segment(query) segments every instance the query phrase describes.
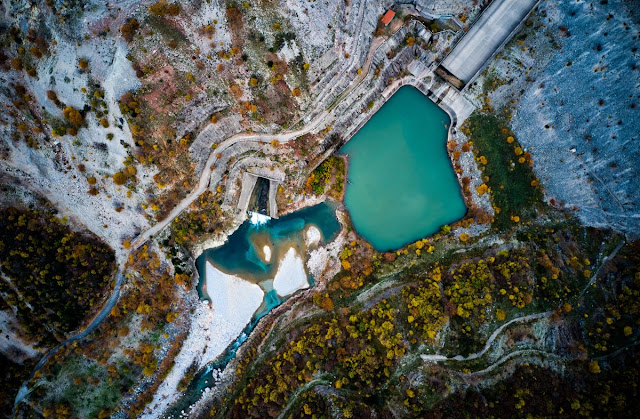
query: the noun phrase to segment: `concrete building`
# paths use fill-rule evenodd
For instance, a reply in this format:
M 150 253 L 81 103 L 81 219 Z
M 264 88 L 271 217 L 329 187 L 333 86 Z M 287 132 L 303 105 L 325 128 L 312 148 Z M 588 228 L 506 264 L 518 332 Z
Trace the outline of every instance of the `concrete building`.
M 395 12 L 391 10 L 388 10 L 384 15 L 382 18 L 382 23 L 386 26 L 388 26 L 390 22 L 391 22 L 395 15 Z

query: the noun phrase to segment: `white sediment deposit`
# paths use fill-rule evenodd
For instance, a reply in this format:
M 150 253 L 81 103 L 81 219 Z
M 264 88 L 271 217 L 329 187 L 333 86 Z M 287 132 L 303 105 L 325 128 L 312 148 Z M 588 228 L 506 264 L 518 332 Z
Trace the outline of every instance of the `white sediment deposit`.
M 324 278 L 330 278 L 339 272 L 341 268 L 338 256 L 344 247 L 346 242 L 346 233 L 343 231 L 337 238 L 327 245 L 318 248 L 311 251 L 307 265 L 310 273 L 316 281 Z
M 295 249 L 291 246 L 281 261 L 273 282 L 274 289 L 279 296 L 288 296 L 298 290 L 308 288 L 309 285 L 302 258 L 297 253 Z
M 320 242 L 321 238 L 321 233 L 319 229 L 314 226 L 310 226 L 306 229 L 305 234 L 305 241 L 307 246 L 317 245 Z
M 271 256 L 272 254 L 271 247 L 267 245 L 266 245 L 263 247 L 264 261 L 267 262 L 267 263 L 271 261 Z
M 231 323 L 246 325 L 262 302 L 264 297 L 264 293 L 258 285 L 248 282 L 237 276 L 227 274 L 217 269 L 209 262 L 207 262 L 206 271 L 206 282 L 207 292 L 211 300 L 213 308 L 217 315 Z
M 142 417 L 147 418 L 157 418 L 177 399 L 180 393 L 177 389 L 178 384 L 191 364 L 195 361 L 200 368 L 216 358 L 239 336 L 263 301 L 264 291 L 257 285 L 246 281 L 236 276 L 223 273 L 208 262 L 206 268 L 206 282 L 207 292 L 211 299 L 211 305 L 204 300 L 199 304 L 194 312 L 190 332 L 175 360 L 175 364 L 170 373 L 162 383 Z

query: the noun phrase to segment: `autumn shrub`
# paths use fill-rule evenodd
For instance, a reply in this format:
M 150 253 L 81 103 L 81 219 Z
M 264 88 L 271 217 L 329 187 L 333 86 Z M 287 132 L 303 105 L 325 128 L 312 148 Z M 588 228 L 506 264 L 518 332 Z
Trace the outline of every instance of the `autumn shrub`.
M 121 172 L 116 172 L 113 176 L 113 180 L 116 185 L 124 185 L 126 182 L 126 176 Z
M 89 66 L 89 65 L 88 61 L 84 58 L 80 58 L 78 61 L 78 67 L 82 70 L 87 70 Z
M 78 110 L 71 106 L 67 106 L 63 111 L 63 115 L 65 119 L 76 127 L 80 127 L 83 123 L 84 119 L 82 115 Z
M 5 301 L 16 309 L 18 318 L 24 326 L 36 339 L 51 343 L 77 328 L 94 305 L 100 303 L 115 268 L 113 251 L 92 234 L 74 232 L 63 220 L 44 210 L 28 210 L 12 207 L 0 210 L 0 258 L 3 273 L 11 280 L 11 285 L 0 279 L 0 291 Z
M 418 286 L 405 288 L 402 292 L 403 298 L 407 306 L 408 314 L 407 321 L 410 334 L 421 340 L 425 340 L 430 343 L 433 343 L 437 334 L 446 323 L 448 319 L 444 312 L 443 304 L 439 285 L 439 281 L 430 278 Z
M 294 335 L 287 337 L 286 343 L 275 348 L 251 375 L 239 391 L 238 396 L 231 401 L 236 417 L 259 416 L 259 412 L 269 411 L 271 416 L 275 416 L 284 409 L 291 396 L 298 388 L 320 376 L 332 374 L 334 387 L 348 389 L 365 397 L 381 390 L 400 358 L 404 356 L 406 348 L 402 334 L 398 332 L 397 312 L 392 301 L 383 299 L 369 308 L 346 310 L 343 317 L 332 312 L 297 330 Z M 319 301 L 327 296 L 319 296 Z
M 640 361 L 637 345 L 614 357 L 607 359 L 606 365 L 597 361 L 567 362 L 562 365 L 560 373 L 551 368 L 527 362 L 515 364 L 514 371 L 489 386 L 463 388 L 442 396 L 441 400 L 431 405 L 417 403 L 417 409 L 414 413 L 415 417 L 449 417 L 453 411 L 456 417 L 480 417 L 485 418 L 572 417 L 617 418 L 633 416 L 628 413 L 640 410 L 640 400 L 636 383 L 640 377 Z
M 216 234 L 222 232 L 227 225 L 228 221 L 224 213 L 220 207 L 221 201 L 219 193 L 214 194 L 210 190 L 200 195 L 193 210 L 184 212 L 172 222 L 171 226 L 173 231 L 169 244 L 182 246 L 183 245 L 196 242 L 202 234 Z
M 5 412 L 11 412 L 15 398 L 23 382 L 28 379 L 31 372 L 37 363 L 37 359 L 27 360 L 19 363 L 9 357 L 3 353 L 0 353 L 0 409 Z
M 11 60 L 10 64 L 13 69 L 17 71 L 21 71 L 23 68 L 23 62 L 21 58 L 20 57 L 16 57 Z
M 103 362 L 83 356 L 75 352 L 69 352 L 62 358 L 53 360 L 55 367 L 46 370 L 48 380 L 42 380 L 36 390 L 44 394 L 37 394 L 41 404 L 42 414 L 45 418 L 81 417 L 102 418 L 111 417 L 122 399 L 121 389 L 132 385 L 130 374 L 138 368 L 135 364 L 121 357 L 110 362 Z M 66 391 L 56 391 L 61 384 L 65 385 Z M 86 398 L 86 394 L 91 394 L 90 398 Z M 61 414 L 63 407 L 65 414 Z
M 340 199 L 344 189 L 345 175 L 345 164 L 343 159 L 332 155 L 316 168 L 307 179 L 306 184 L 306 191 L 315 195 L 322 195 L 329 185 L 328 194 L 335 199 Z
M 139 28 L 139 22 L 134 18 L 129 18 L 126 22 L 120 29 L 122 37 L 127 42 L 131 42 L 136 33 Z
M 56 104 L 56 106 L 61 106 L 61 102 L 59 100 L 55 91 L 51 90 L 47 90 L 46 92 L 47 98 Z
M 41 58 L 43 55 L 42 49 L 41 49 L 37 46 L 34 45 L 29 48 L 29 50 L 33 57 L 37 59 Z
M 571 392 L 566 398 L 558 381 L 553 381 L 553 391 L 547 392 L 544 377 L 529 360 L 528 344 L 543 344 L 525 332 L 533 323 L 505 330 L 495 342 L 506 346 L 504 364 L 492 357 L 452 362 L 424 362 L 421 355 L 467 356 L 482 349 L 493 331 L 514 318 L 564 307 L 545 328 L 568 321 L 566 340 L 589 332 L 591 344 L 622 337 L 606 353 L 622 348 L 635 348 L 634 342 L 640 332 L 637 321 L 640 272 L 637 246 L 622 250 L 614 264 L 604 267 L 606 286 L 600 286 L 606 306 L 573 302 L 587 281 L 585 271 L 593 269 L 588 258 L 602 257 L 602 244 L 608 236 L 591 230 L 563 225 L 563 229 L 556 231 L 546 226 L 529 226 L 517 232 L 517 241 L 480 250 L 467 248 L 433 262 L 397 271 L 398 253 L 363 253 L 367 247 L 357 240 L 346 244 L 338 256 L 344 270 L 327 283 L 327 289 L 315 293 L 298 307 L 310 317 L 283 320 L 271 319 L 273 326 L 260 327 L 262 335 L 253 334 L 248 343 L 251 349 L 239 353 L 236 382 L 230 397 L 217 403 L 214 411 L 231 413 L 214 417 L 259 417 L 262 411 L 274 416 L 291 414 L 329 416 L 362 403 L 371 406 L 375 400 L 383 400 L 372 417 L 384 417 L 383 405 L 402 410 L 401 417 L 449 417 L 460 400 L 464 400 L 462 411 L 498 417 L 525 417 L 540 411 L 553 417 L 557 407 L 537 398 L 538 394 L 547 394 L 567 409 L 588 413 L 588 398 Z M 558 349 L 563 358 L 553 356 L 554 363 L 561 362 L 562 378 L 566 373 L 602 377 L 610 370 L 608 358 L 597 359 L 599 368 L 589 372 L 592 347 L 579 346 L 582 338 Z M 376 270 L 376 263 L 395 262 L 395 273 L 381 278 L 375 287 L 355 283 L 353 298 L 342 298 L 351 282 L 360 280 L 365 256 Z M 486 391 L 475 383 L 495 366 L 506 383 Z M 331 414 L 308 391 L 323 395 L 331 394 Z M 491 405 L 479 399 L 466 399 L 465 388 L 481 392 Z M 610 391 L 603 385 L 601 408 L 612 407 Z M 632 406 L 634 390 L 625 387 L 624 406 Z M 460 380 L 453 394 L 450 383 L 459 377 L 474 378 L 465 384 Z M 418 241 L 408 249 L 427 250 L 427 242 Z M 370 417 L 348 409 L 344 417 Z M 618 376 L 633 381 L 620 366 Z M 612 280 L 621 274 L 624 279 L 620 284 Z M 575 375 L 570 375 L 564 382 L 571 383 Z M 527 356 L 517 358 L 520 348 Z M 528 373 L 523 375 L 520 368 L 526 366 Z M 352 400 L 352 404 L 344 403 L 342 397 Z M 510 379 L 514 367 L 516 376 Z
M 160 0 L 150 6 L 149 7 L 149 12 L 156 16 L 163 16 L 167 15 L 172 16 L 176 16 L 180 14 L 180 7 L 179 3 L 169 3 L 165 0 Z
M 593 288 L 589 290 L 587 304 L 579 305 L 576 315 L 584 322 L 587 332 L 585 342 L 594 354 L 605 354 L 614 352 L 620 348 L 628 345 L 636 339 L 640 330 L 640 240 L 624 245 L 617 256 L 608 263 L 600 276 L 598 283 L 607 285 Z M 587 314 L 594 305 L 600 308 L 595 313 Z M 577 270 L 584 270 L 584 266 L 578 266 Z M 591 270 L 585 273 L 591 274 Z

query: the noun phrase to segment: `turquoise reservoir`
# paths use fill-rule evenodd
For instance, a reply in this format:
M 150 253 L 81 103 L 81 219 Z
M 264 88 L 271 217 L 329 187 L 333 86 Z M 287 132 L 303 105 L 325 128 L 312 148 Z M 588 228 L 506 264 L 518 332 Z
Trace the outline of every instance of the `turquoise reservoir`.
M 348 182 L 345 194 L 345 203 L 356 231 L 379 251 L 393 250 L 438 231 L 441 226 L 461 219 L 467 212 L 457 180 L 446 149 L 447 134 L 450 118 L 445 112 L 414 87 L 404 86 L 399 89 L 366 124 L 339 152 L 348 155 Z

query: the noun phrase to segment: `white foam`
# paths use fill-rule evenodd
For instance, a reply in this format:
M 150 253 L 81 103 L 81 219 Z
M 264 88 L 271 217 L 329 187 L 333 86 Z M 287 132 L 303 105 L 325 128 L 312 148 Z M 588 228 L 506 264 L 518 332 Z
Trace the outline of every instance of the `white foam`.
M 268 216 L 255 212 L 250 212 L 251 217 L 250 220 L 251 224 L 256 225 L 260 225 L 264 224 L 272 218 Z

